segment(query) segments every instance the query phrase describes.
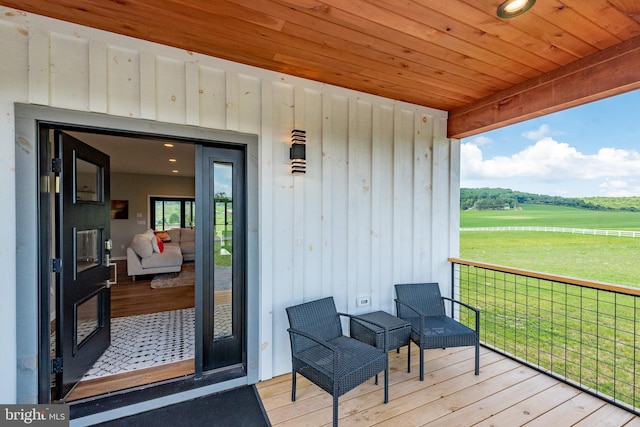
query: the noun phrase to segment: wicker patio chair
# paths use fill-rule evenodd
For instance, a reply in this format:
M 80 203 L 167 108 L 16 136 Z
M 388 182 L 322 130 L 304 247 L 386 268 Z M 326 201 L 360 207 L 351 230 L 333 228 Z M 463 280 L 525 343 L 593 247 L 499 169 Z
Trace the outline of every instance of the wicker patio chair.
M 420 347 L 420 381 L 424 381 L 424 350 L 429 349 L 465 346 L 475 346 L 475 375 L 479 375 L 479 347 L 480 325 L 480 314 L 479 310 L 469 305 L 453 299 L 441 296 L 438 283 L 421 283 L 417 284 L 395 284 L 397 297 L 396 302 L 397 316 L 411 324 L 411 340 Z M 475 315 L 475 328 L 471 329 L 446 315 L 444 301 L 452 301 L 472 311 Z
M 358 317 L 337 312 L 333 298 L 328 297 L 286 308 L 290 326 L 288 330 L 290 336 L 292 360 L 292 401 L 296 401 L 296 373 L 300 374 L 333 396 L 333 425 L 338 426 L 338 398 L 342 395 L 383 371 L 384 371 L 384 403 L 388 403 L 388 352 L 383 350 L 343 335 L 340 316 Z

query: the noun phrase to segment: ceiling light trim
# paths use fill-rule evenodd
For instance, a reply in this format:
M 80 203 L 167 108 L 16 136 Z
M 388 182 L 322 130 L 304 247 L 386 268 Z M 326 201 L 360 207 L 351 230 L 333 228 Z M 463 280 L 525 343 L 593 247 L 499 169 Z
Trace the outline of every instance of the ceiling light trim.
M 498 7 L 497 12 L 497 16 L 503 19 L 507 19 L 511 18 L 516 17 L 523 14 L 532 8 L 536 1 L 537 0 L 506 0 Z

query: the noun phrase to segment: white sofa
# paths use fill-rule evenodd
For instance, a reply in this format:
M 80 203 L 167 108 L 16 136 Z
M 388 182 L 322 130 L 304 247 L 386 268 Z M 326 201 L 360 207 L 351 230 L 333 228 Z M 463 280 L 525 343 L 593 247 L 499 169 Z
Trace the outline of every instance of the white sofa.
M 195 230 L 187 228 L 177 229 L 167 230 L 168 239 L 163 239 L 161 244 L 158 243 L 157 238 L 153 231 L 149 229 L 142 233 L 135 235 L 130 245 L 127 249 L 127 272 L 134 282 L 137 275 L 146 275 L 162 273 L 180 272 L 183 261 L 190 261 L 195 260 Z

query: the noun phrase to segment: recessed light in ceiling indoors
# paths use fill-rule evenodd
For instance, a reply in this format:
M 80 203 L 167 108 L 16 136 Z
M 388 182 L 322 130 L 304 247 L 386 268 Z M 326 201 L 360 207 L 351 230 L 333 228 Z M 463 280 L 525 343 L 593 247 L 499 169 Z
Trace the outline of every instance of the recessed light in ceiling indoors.
M 174 145 L 170 143 L 165 143 L 164 146 L 170 148 L 174 147 Z
M 170 171 L 173 173 L 179 173 L 179 170 L 173 169 L 175 170 Z
M 169 158 L 169 162 L 177 162 L 177 159 L 173 158 Z
M 528 11 L 534 5 L 536 0 L 505 0 L 499 7 L 497 11 L 497 16 L 504 19 L 516 17 Z

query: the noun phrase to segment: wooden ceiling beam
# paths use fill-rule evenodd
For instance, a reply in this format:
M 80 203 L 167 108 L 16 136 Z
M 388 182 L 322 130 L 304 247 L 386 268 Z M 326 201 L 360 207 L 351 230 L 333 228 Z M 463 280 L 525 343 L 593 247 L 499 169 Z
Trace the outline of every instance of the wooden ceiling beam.
M 539 77 L 532 79 L 460 108 L 449 111 L 448 128 L 448 136 L 452 138 L 463 138 L 531 119 L 576 106 L 640 88 L 640 36 L 598 52 Z

